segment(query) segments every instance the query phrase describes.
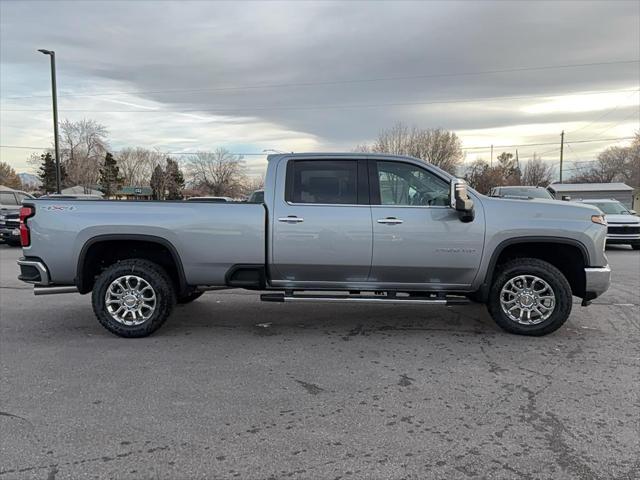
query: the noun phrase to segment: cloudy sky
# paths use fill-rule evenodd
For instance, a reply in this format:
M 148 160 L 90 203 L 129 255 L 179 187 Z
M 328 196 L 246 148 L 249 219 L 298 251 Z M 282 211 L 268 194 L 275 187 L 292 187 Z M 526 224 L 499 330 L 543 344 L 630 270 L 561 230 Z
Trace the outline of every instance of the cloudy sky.
M 111 147 L 140 146 L 174 152 L 189 152 L 224 147 L 237 153 L 260 153 L 267 148 L 285 151 L 351 150 L 355 145 L 371 141 L 379 131 L 397 122 L 455 130 L 462 139 L 468 159 L 489 158 L 492 143 L 498 151 L 515 149 L 500 146 L 517 144 L 521 159 L 538 152 L 548 161 L 558 160 L 560 131 L 566 131 L 568 169 L 593 159 L 599 150 L 638 131 L 640 118 L 640 1 L 568 2 L 481 1 L 467 2 L 228 2 L 113 1 L 43 2 L 1 0 L 0 53 L 0 156 L 18 171 L 31 171 L 26 159 L 31 151 L 7 146 L 48 147 L 52 141 L 48 58 L 36 52 L 39 47 L 56 50 L 60 118 L 97 120 L 109 128 Z M 263 155 L 246 156 L 251 172 L 259 172 L 265 167 Z

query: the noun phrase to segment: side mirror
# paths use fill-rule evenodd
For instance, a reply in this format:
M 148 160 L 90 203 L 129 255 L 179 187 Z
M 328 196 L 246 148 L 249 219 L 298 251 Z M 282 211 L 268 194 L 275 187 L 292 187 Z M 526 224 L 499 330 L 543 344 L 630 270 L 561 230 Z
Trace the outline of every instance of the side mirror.
M 571 201 L 571 196 L 567 195 L 563 195 L 562 197 L 562 201 Z
M 631 211 L 630 209 L 630 213 L 633 215 L 637 215 L 637 212 L 636 211 L 632 209 Z
M 469 198 L 467 190 L 467 184 L 463 180 L 457 179 L 453 179 L 451 182 L 451 207 L 457 211 L 462 222 L 471 222 L 475 216 L 474 206 L 473 201 Z

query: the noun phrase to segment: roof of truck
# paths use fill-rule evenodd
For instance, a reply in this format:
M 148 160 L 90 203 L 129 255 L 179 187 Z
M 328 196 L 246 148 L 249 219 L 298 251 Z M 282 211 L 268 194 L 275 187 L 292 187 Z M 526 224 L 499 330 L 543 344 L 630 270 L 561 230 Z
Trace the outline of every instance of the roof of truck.
M 385 153 L 363 152 L 306 152 L 292 153 L 281 153 L 268 155 L 267 160 L 268 162 L 284 158 L 302 158 L 325 159 L 329 160 L 343 158 L 366 158 L 403 160 L 402 159 L 420 162 L 428 164 L 431 168 L 435 169 L 451 178 L 455 178 L 455 176 L 435 165 L 424 160 L 414 157 L 406 155 Z
M 292 152 L 290 153 L 285 153 L 271 154 L 267 156 L 267 160 L 269 160 L 284 157 L 306 157 L 324 158 L 322 157 L 331 158 L 341 157 L 384 158 L 402 158 L 421 161 L 421 159 L 406 155 L 385 153 L 363 152 Z

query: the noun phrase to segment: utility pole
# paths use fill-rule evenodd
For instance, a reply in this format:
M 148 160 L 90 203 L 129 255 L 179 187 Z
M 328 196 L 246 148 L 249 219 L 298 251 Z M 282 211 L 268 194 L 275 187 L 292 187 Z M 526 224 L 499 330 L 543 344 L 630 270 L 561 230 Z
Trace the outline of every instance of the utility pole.
M 519 171 L 520 170 L 519 159 L 518 153 L 518 149 L 516 149 L 515 153 L 516 163 L 516 167 Z
M 50 56 L 51 73 L 52 95 L 53 112 L 54 134 L 55 155 L 56 175 L 56 191 L 59 195 L 61 192 L 61 181 L 60 156 L 58 126 L 57 92 L 56 81 L 55 52 L 53 51 L 42 49 L 37 50 L 46 55 Z
M 492 143 L 491 148 L 490 163 L 490 167 L 492 167 L 493 161 L 493 145 Z
M 559 179 L 559 183 L 562 183 L 563 179 L 563 158 L 564 138 L 564 129 L 561 133 L 561 137 L 560 156 L 560 160 Z

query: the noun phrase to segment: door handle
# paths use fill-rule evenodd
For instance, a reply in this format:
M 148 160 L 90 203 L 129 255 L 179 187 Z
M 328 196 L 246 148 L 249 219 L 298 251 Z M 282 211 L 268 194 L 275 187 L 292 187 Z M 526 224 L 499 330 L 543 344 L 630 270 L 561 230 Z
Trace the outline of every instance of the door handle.
M 395 217 L 386 217 L 388 218 L 379 219 L 378 218 L 377 223 L 384 224 L 392 225 L 401 224 L 403 223 L 403 220 Z
M 281 222 L 294 224 L 296 223 L 300 223 L 304 221 L 304 219 L 296 216 L 289 216 L 287 217 L 282 217 L 278 218 L 278 221 Z

